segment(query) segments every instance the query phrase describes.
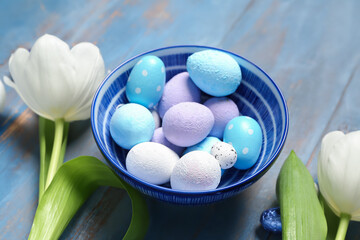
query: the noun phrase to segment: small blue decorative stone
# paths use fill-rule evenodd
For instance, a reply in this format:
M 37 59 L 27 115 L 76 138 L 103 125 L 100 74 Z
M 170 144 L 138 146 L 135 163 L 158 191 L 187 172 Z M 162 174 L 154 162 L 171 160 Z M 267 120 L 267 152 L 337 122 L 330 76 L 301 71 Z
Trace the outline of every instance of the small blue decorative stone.
M 281 233 L 282 231 L 282 225 L 281 221 L 280 208 L 278 207 L 274 208 L 272 208 L 264 211 L 261 216 L 260 221 L 264 229 L 271 232 L 276 233 Z
M 154 119 L 151 113 L 148 109 L 141 105 L 132 103 L 129 103 L 117 108 L 112 117 L 110 123 L 110 132 L 113 139 L 119 146 L 126 149 L 130 149 L 134 146 L 139 143 L 146 142 L 150 141 L 153 135 L 155 128 L 155 124 Z

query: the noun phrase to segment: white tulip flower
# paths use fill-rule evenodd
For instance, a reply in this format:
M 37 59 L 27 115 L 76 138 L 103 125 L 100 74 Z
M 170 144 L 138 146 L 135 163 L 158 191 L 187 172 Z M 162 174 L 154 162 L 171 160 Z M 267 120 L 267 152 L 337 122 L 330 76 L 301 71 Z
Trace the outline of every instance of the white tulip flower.
M 360 221 L 360 131 L 351 132 L 347 134 L 339 131 L 333 131 L 324 136 L 321 144 L 321 148 L 318 160 L 318 179 L 320 191 L 330 207 L 336 215 L 340 217 L 340 222 L 337 239 L 342 239 L 345 237 L 347 228 L 350 220 Z
M 9 69 L 14 83 L 9 78 L 4 77 L 5 82 L 16 90 L 22 99 L 28 106 L 32 110 L 39 115 L 50 120 L 63 119 L 67 122 L 88 119 L 90 116 L 90 109 L 93 96 L 99 84 L 103 80 L 105 73 L 105 68 L 103 59 L 99 50 L 94 44 L 86 42 L 79 43 L 70 49 L 68 45 L 57 37 L 51 35 L 45 34 L 36 41 L 30 51 L 23 48 L 18 48 L 11 56 L 9 60 Z
M 93 97 L 98 86 L 105 76 L 105 68 L 103 59 L 99 50 L 94 44 L 86 42 L 79 43 L 70 49 L 68 45 L 57 37 L 51 35 L 45 34 L 36 41 L 30 51 L 23 48 L 18 48 L 11 56 L 9 60 L 9 68 L 13 81 L 11 81 L 8 77 L 4 77 L 4 81 L 10 86 L 14 88 L 29 108 L 42 117 L 55 121 L 55 130 L 53 148 L 47 175 L 45 189 L 49 186 L 58 168 L 62 164 L 61 153 L 61 147 L 63 142 L 64 132 L 69 121 L 84 120 L 90 118 L 90 110 Z

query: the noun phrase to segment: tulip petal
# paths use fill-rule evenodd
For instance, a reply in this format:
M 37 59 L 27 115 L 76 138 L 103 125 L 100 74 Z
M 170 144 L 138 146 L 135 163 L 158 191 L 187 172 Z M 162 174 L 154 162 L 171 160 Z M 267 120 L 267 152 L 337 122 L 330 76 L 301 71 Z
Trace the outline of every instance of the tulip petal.
M 22 48 L 18 48 L 11 56 L 9 62 L 9 69 L 12 77 L 15 83 L 12 84 L 15 89 L 21 98 L 29 108 L 30 108 L 37 114 L 46 118 L 50 118 L 51 119 L 50 115 L 45 112 L 38 103 L 37 99 L 37 95 L 33 93 L 31 88 L 27 87 L 27 82 L 30 82 L 30 77 L 27 76 L 26 71 L 26 67 L 28 63 L 29 57 L 29 53 L 26 49 Z M 10 83 L 10 79 L 5 78 L 6 83 Z M 25 82 L 25 84 L 22 83 Z
M 360 131 L 350 132 L 350 133 L 346 134 L 346 140 L 348 145 L 350 146 L 349 153 L 346 158 L 342 159 L 343 165 L 343 192 L 342 192 L 344 208 L 342 208 L 343 212 L 348 213 L 352 216 L 352 219 L 359 218 L 360 215 L 355 213 L 360 211 L 360 176 L 359 172 L 360 166 Z
M 90 109 L 93 96 L 98 86 L 103 79 L 105 74 L 105 68 L 103 59 L 98 48 L 93 44 L 84 42 L 78 44 L 71 49 L 72 54 L 76 60 L 76 85 L 77 93 L 74 94 L 72 102 L 76 103 L 77 105 L 73 107 L 74 111 L 69 111 L 65 118 L 67 121 L 81 120 L 89 118 L 90 114 Z
M 343 132 L 339 131 L 334 131 L 325 135 L 322 140 L 321 149 L 320 154 L 322 154 L 324 158 L 328 158 L 328 154 L 330 153 L 336 142 L 340 139 L 346 135 Z
M 348 211 L 343 208 L 347 208 L 347 203 L 346 196 L 344 196 L 344 191 L 345 193 L 347 187 L 344 181 L 345 176 L 346 172 L 344 172 L 346 165 L 345 159 L 348 159 L 351 148 L 348 143 L 346 135 L 338 140 L 334 146 L 331 150 L 328 156 L 327 164 L 326 168 L 327 174 L 327 178 L 330 184 L 328 187 L 328 191 L 331 192 L 331 201 L 329 202 L 331 206 L 336 205 L 340 213 L 348 213 Z
M 75 59 L 71 56 L 69 46 L 57 37 L 50 35 L 44 35 L 36 41 L 31 50 L 29 64 L 26 69 L 32 81 L 29 87 L 32 88 L 33 94 L 40 94 L 37 97 L 43 107 L 54 119 L 61 118 L 66 114 L 69 105 L 71 105 L 71 96 L 74 89 L 73 83 L 75 80 Z M 15 82 L 20 89 L 19 85 L 15 79 Z
M 3 80 L 6 85 L 12 88 L 16 89 L 16 86 L 14 82 L 7 76 L 3 76 Z
M 318 161 L 318 178 L 320 191 L 328 203 L 329 207 L 333 210 L 335 214 L 339 216 L 341 212 L 337 206 L 333 201 L 331 195 L 332 195 L 331 180 L 332 172 L 330 175 L 328 168 L 330 166 L 328 163 L 328 156 L 337 141 L 345 136 L 342 132 L 338 131 L 333 131 L 324 136 L 322 140 L 321 148 Z

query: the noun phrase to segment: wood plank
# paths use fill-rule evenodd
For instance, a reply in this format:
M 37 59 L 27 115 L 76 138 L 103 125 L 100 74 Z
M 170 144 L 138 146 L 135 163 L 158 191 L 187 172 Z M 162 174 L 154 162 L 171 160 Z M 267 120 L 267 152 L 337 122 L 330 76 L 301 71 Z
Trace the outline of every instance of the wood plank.
M 0 187 L 0 203 L 2 207 L 0 210 L 0 221 L 2 230 L 0 234 L 0 239 L 14 239 L 24 238 L 25 229 L 32 224 L 31 216 L 34 215 L 37 202 L 37 188 L 38 183 L 36 171 L 27 171 L 27 169 L 38 169 L 38 156 L 36 128 L 32 127 L 36 122 L 34 115 L 30 110 L 25 110 L 3 133 L 0 138 L 1 139 L 0 150 L 1 148 L 0 175 L 1 180 Z

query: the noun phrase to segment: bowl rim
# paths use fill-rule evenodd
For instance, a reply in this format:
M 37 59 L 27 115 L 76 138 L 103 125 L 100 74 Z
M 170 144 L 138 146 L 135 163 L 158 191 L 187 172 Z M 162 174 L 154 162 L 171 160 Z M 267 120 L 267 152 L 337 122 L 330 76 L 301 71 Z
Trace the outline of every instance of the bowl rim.
M 175 46 L 170 46 L 158 48 L 140 53 L 126 60 L 120 64 L 111 71 L 98 86 L 93 98 L 91 108 L 91 125 L 93 136 L 98 147 L 102 154 L 112 167 L 124 174 L 128 178 L 132 179 L 140 184 L 142 184 L 149 188 L 156 190 L 173 194 L 197 195 L 214 194 L 225 191 L 228 191 L 234 188 L 245 186 L 254 182 L 267 172 L 268 168 L 271 167 L 279 155 L 283 148 L 287 137 L 289 126 L 289 114 L 286 100 L 280 89 L 270 76 L 255 64 L 247 59 L 232 52 L 219 48 L 200 45 L 173 45 Z M 285 117 L 284 122 L 284 132 L 280 139 L 280 143 L 274 151 L 273 155 L 267 163 L 263 166 L 251 177 L 242 182 L 235 183 L 212 190 L 193 192 L 177 190 L 149 183 L 131 174 L 124 169 L 118 168 L 102 145 L 100 147 L 100 140 L 95 131 L 96 128 L 94 120 L 95 110 L 95 103 L 103 86 L 113 74 L 114 74 L 122 67 L 135 59 L 148 54 L 159 51 L 170 49 L 173 48 L 200 48 L 220 51 L 237 57 L 247 62 L 252 65 L 267 77 L 273 85 L 278 94 L 284 109 L 284 113 Z

